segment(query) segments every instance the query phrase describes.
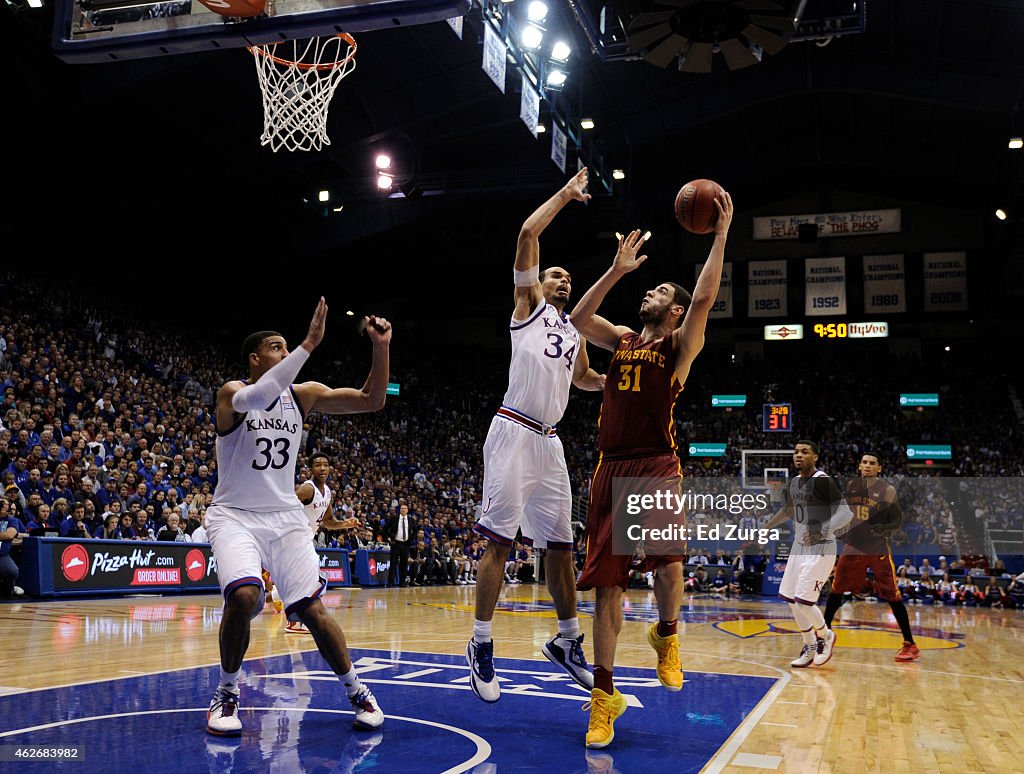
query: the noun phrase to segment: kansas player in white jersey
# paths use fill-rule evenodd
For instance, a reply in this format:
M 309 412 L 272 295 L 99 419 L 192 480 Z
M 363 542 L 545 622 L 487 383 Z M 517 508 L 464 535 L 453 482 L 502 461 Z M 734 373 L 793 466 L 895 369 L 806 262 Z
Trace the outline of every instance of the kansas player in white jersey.
M 569 479 L 557 426 L 567 405 L 570 383 L 589 391 L 603 391 L 604 377 L 590 369 L 585 342 L 563 311 L 571 292 L 571 277 L 565 269 L 553 266 L 539 273 L 539 235 L 568 202 L 586 200 L 587 171 L 583 169 L 526 220 L 519 235 L 514 268 L 515 306 L 510 325 L 512 352 L 508 387 L 501 406 L 491 423 L 484 447 L 484 474 L 481 515 L 474 529 L 490 541 L 478 564 L 474 632 L 465 652 L 471 669 L 471 687 L 478 697 L 491 703 L 500 699 L 500 688 L 493 666 L 492 618 L 502 584 L 505 564 L 519 530 L 525 544 L 547 549 L 546 576 L 559 619 L 559 632 L 541 648 L 545 656 L 568 672 L 582 687 L 593 688 L 593 678 L 584 658 L 576 608 L 575 575 L 572 561 L 571 496 Z
M 783 508 L 765 525 L 768 530 L 792 518 L 794 535 L 793 543 L 780 586 L 779 596 L 788 603 L 802 634 L 803 644 L 800 654 L 790 664 L 796 668 L 824 665 L 831 657 L 836 636 L 826 624 L 822 613 L 816 603 L 836 561 L 836 534 L 849 525 L 853 515 L 834 480 L 816 467 L 819 447 L 810 441 L 797 441 L 793 456 L 794 465 L 799 475 L 789 481 L 783 493 Z
M 356 729 L 377 729 L 385 719 L 369 689 L 361 683 L 350 660 L 343 632 L 318 599 L 325 588 L 305 511 L 294 492 L 296 457 L 300 449 L 303 417 L 312 410 L 336 415 L 379 410 L 384 405 L 389 367 L 390 323 L 380 318 L 366 318 L 373 347 L 372 369 L 362 389 L 332 388 L 316 382 L 292 384 L 303 364 L 324 336 L 327 307 L 322 297 L 301 346 L 289 354 L 285 338 L 273 331 L 261 331 L 248 336 L 241 351 L 250 375 L 247 381 L 228 381 L 217 393 L 216 417 L 219 481 L 206 518 L 207 533 L 218 567 L 218 575 L 225 601 L 219 637 L 221 677 L 207 716 L 207 732 L 224 736 L 240 736 L 238 675 L 249 641 L 250 620 L 263 608 L 262 566 L 272 574 L 290 620 L 301 620 L 314 636 L 321 654 L 341 681 L 354 708 Z
M 328 530 L 342 530 L 359 526 L 359 519 L 353 518 L 340 521 L 335 519 L 332 510 L 333 494 L 326 481 L 330 471 L 330 462 L 328 456 L 322 452 L 316 452 L 309 459 L 311 478 L 295 487 L 295 494 L 301 503 L 307 516 L 314 541 L 317 531 L 322 527 Z M 286 619 L 285 632 L 307 634 L 308 630 L 301 621 Z M 277 597 L 277 587 L 272 590 L 272 596 Z

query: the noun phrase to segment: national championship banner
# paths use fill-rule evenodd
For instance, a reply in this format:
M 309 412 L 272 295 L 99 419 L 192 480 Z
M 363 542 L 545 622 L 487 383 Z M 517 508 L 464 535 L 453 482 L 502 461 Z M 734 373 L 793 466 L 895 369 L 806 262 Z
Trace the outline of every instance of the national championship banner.
M 924 311 L 967 311 L 967 287 L 966 254 L 962 252 L 950 252 L 946 253 L 924 253 Z
M 553 119 L 551 125 L 552 143 L 551 158 L 564 174 L 566 170 L 567 158 L 567 135 L 558 125 Z
M 731 262 L 723 262 L 721 279 L 717 296 L 709 316 L 711 318 L 733 318 L 733 289 L 732 272 L 733 266 Z M 699 276 L 704 264 L 695 265 L 695 281 Z
M 825 258 L 805 259 L 805 316 L 828 316 L 843 315 L 847 314 L 845 260 L 844 256 L 843 257 Z
M 906 312 L 906 291 L 904 257 L 902 254 L 888 255 L 864 256 L 863 281 L 864 293 L 864 312 L 899 313 Z
M 799 225 L 804 224 L 817 224 L 819 237 L 829 237 L 889 233 L 899 233 L 901 229 L 901 209 L 883 209 L 820 214 L 757 217 L 753 218 L 753 239 L 758 240 L 774 240 L 797 239 L 799 235 Z
M 748 317 L 766 317 L 783 316 L 787 314 L 787 271 L 785 259 L 774 261 L 749 261 L 748 266 Z
M 522 84 L 521 107 L 520 117 L 531 133 L 536 138 L 537 136 L 537 128 L 539 121 L 540 95 L 530 80 L 525 73 L 522 76 Z
M 506 46 L 500 35 L 488 21 L 484 25 L 485 30 L 482 67 L 501 92 L 505 94 L 506 58 Z

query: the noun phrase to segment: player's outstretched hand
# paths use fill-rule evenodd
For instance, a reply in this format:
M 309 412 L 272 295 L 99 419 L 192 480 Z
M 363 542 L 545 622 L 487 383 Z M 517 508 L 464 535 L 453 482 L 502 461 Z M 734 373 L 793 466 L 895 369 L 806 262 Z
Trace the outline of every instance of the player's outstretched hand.
M 731 196 L 728 192 L 723 190 L 722 194 L 715 199 L 715 205 L 718 211 L 718 215 L 715 226 L 715 235 L 727 236 L 734 212 Z
M 591 197 L 591 194 L 584 192 L 588 184 L 588 169 L 584 167 L 572 178 L 567 182 L 564 188 L 574 200 L 587 202 Z
M 370 315 L 363 319 L 368 334 L 372 342 L 375 344 L 389 345 L 392 337 L 392 324 L 384 318 Z
M 326 316 L 328 308 L 326 304 L 325 298 L 321 296 L 311 321 L 307 335 L 301 344 L 310 352 L 323 341 L 325 332 Z
M 647 259 L 647 255 L 636 256 L 646 240 L 641 231 L 638 229 L 619 239 L 618 248 L 613 264 L 614 268 L 624 273 L 632 272 L 637 268 Z

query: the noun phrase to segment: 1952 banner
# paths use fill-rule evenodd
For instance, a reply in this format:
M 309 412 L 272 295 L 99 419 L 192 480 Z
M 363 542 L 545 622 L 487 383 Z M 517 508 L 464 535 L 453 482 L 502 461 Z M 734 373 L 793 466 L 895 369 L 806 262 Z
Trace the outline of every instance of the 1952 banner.
M 819 237 L 830 237 L 887 233 L 897 233 L 901 231 L 901 209 L 884 209 L 833 213 L 757 217 L 753 217 L 753 239 L 758 240 L 774 240 L 797 239 L 799 235 L 799 225 L 804 224 L 817 224 Z
M 709 317 L 714 318 L 733 318 L 733 289 L 732 274 L 733 266 L 731 262 L 723 262 L 721 279 L 717 296 Z M 695 281 L 699 276 L 704 264 L 698 264 L 695 268 Z
M 945 253 L 924 253 L 924 311 L 967 311 L 967 283 L 966 254 L 962 252 L 949 252 Z
M 748 265 L 748 317 L 771 317 L 787 315 L 787 269 L 785 259 L 774 261 L 751 261 Z
M 888 255 L 864 256 L 863 284 L 864 290 L 864 310 L 867 314 L 871 312 L 890 313 L 906 312 L 906 301 L 904 256 L 900 254 Z
M 806 259 L 805 267 L 805 315 L 812 316 L 846 315 L 847 311 L 846 292 L 845 257 L 835 257 L 825 258 Z

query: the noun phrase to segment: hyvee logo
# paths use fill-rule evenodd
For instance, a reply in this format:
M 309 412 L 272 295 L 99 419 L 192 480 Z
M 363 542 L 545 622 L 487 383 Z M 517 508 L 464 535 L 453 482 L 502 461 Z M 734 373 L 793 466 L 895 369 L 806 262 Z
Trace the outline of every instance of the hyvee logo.
M 189 551 L 186 557 L 185 566 L 187 577 L 193 582 L 198 582 L 203 578 L 206 572 L 206 561 L 201 551 L 194 549 Z
M 86 576 L 89 566 L 88 555 L 85 549 L 79 545 L 70 545 L 63 551 L 61 559 L 61 567 L 64 577 L 70 582 L 79 582 Z

